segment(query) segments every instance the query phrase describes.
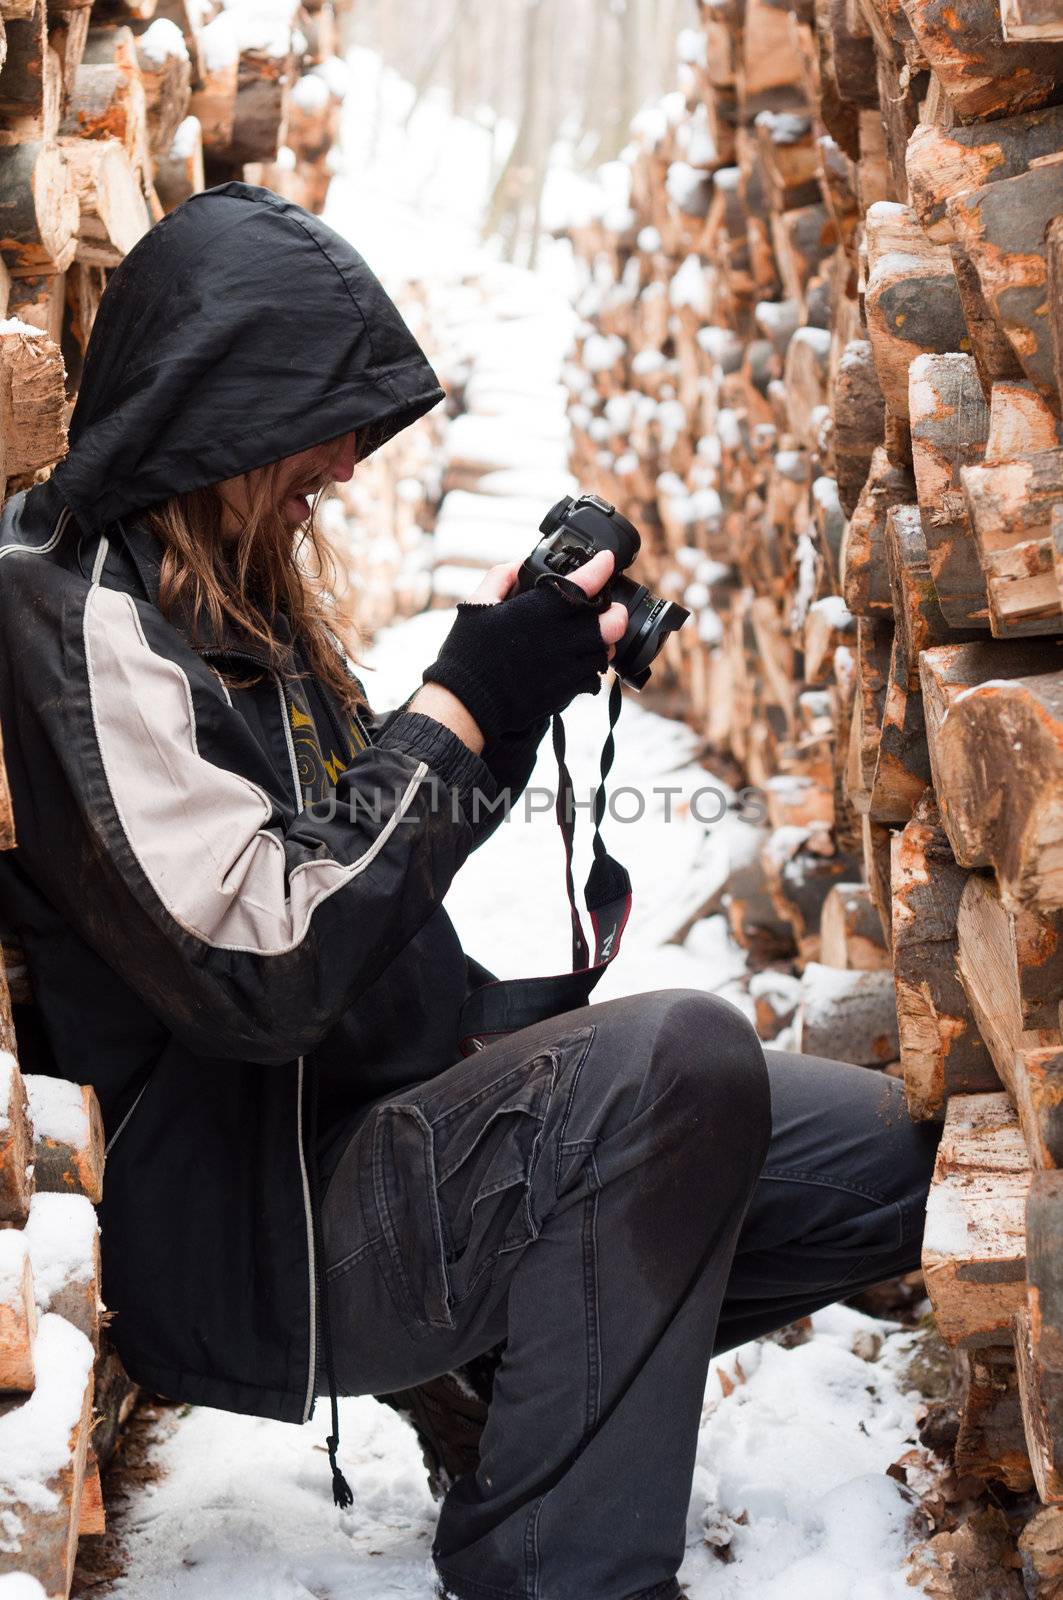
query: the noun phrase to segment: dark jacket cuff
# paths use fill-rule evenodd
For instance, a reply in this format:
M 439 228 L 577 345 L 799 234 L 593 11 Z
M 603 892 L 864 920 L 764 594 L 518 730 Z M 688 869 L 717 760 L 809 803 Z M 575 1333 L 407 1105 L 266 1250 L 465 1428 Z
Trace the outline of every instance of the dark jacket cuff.
M 465 819 L 475 826 L 479 808 L 474 806 L 474 797 L 477 793 L 490 804 L 497 798 L 497 785 L 488 767 L 454 732 L 435 719 L 420 713 L 400 711 L 392 716 L 375 742 L 380 747 L 401 750 L 425 762 L 438 777 L 457 793 Z

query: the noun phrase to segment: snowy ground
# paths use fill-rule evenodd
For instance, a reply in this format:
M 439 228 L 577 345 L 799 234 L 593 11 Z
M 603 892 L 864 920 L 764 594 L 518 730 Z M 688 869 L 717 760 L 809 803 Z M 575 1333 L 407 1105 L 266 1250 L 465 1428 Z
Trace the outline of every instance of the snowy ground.
M 691 1600 L 913 1600 L 901 1570 L 908 1541 L 908 1507 L 900 1489 L 883 1471 L 913 1440 L 913 1403 L 899 1380 L 911 1335 L 889 1332 L 876 1362 L 853 1352 L 883 1331 L 882 1323 L 837 1306 L 816 1314 L 810 1342 L 788 1351 L 769 1341 L 744 1346 L 713 1364 L 708 1385 L 688 1525 L 688 1553 L 680 1577 Z M 127 1522 L 131 1559 L 127 1575 L 109 1594 L 138 1600 L 432 1600 L 433 1586 L 429 1553 L 436 1514 L 412 1434 L 394 1414 L 371 1399 L 341 1401 L 344 1468 L 354 1492 L 354 1508 L 340 1515 L 333 1507 L 320 1423 L 301 1429 L 200 1409 L 191 1412 L 158 1454 L 166 1475 L 158 1485 L 142 1492 Z

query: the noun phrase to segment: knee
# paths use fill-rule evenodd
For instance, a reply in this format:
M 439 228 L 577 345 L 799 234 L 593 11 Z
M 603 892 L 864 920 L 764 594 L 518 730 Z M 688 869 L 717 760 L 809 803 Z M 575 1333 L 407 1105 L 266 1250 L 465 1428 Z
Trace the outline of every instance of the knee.
M 761 1042 L 751 1022 L 736 1006 L 711 993 L 687 988 L 661 992 L 658 1021 L 644 1092 L 657 1096 L 667 1092 L 673 1103 L 674 1117 L 697 1126 L 725 1126 L 766 1149 L 771 1130 L 771 1100 L 768 1074 Z

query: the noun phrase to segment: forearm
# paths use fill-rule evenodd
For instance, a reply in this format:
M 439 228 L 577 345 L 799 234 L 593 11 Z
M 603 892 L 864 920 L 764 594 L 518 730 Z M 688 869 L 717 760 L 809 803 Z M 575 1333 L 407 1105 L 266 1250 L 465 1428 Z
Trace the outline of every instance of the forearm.
M 480 755 L 484 747 L 484 738 L 479 726 L 460 699 L 449 690 L 438 684 L 425 683 L 405 706 L 404 710 L 428 716 L 441 723 L 453 732 L 475 755 Z

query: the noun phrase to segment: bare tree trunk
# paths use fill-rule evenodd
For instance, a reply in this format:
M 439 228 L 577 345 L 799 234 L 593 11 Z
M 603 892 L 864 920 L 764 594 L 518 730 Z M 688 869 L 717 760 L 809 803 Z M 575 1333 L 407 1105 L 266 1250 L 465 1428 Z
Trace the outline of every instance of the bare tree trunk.
M 497 234 L 502 238 L 504 259 L 514 261 L 520 229 L 520 215 L 528 178 L 528 164 L 534 149 L 537 101 L 537 72 L 540 32 L 544 11 L 543 0 L 525 0 L 522 61 L 523 75 L 520 118 L 513 144 L 497 181 L 488 205 L 484 228 L 485 237 Z
M 474 0 L 455 0 L 449 21 L 433 45 L 414 83 L 414 98 L 403 122 L 403 130 L 407 129 L 425 92 L 431 84 L 436 71 L 449 48 L 456 45 L 463 21 L 472 10 Z
M 558 54 L 558 0 L 541 0 L 546 12 L 540 34 L 539 114 L 528 208 L 528 241 L 527 264 L 532 271 L 537 267 L 541 237 L 542 201 L 556 135 L 561 102 Z

